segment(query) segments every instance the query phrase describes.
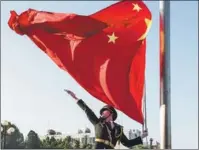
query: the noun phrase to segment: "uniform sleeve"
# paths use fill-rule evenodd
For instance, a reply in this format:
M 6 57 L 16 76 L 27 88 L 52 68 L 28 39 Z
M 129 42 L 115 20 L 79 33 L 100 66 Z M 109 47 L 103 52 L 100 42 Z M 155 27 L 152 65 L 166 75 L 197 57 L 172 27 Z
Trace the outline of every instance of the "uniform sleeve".
M 80 99 L 80 101 L 79 99 L 77 103 L 81 109 L 85 112 L 90 122 L 94 125 L 98 123 L 99 121 L 99 120 L 93 111 L 86 105 L 84 101 Z
M 125 135 L 123 131 L 122 130 L 122 134 L 120 140 L 123 145 L 129 148 L 135 146 L 136 145 L 143 144 L 142 139 L 141 137 L 138 137 L 134 139 L 129 140 Z

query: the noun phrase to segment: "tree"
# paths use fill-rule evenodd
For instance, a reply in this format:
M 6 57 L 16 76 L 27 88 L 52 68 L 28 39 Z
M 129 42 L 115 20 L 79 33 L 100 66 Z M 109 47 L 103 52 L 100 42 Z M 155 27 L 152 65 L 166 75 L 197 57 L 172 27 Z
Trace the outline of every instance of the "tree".
M 93 145 L 91 144 L 82 144 L 81 149 L 92 149 L 93 147 Z
M 45 149 L 49 149 L 50 147 L 50 138 L 47 136 L 45 139 L 41 140 L 41 148 Z
M 56 149 L 56 144 L 57 146 L 56 139 L 54 137 L 50 137 L 48 136 L 44 139 L 43 139 L 41 143 L 42 143 L 42 148 L 45 149 Z
M 57 140 L 52 136 L 50 139 L 50 148 L 55 149 L 56 149 L 57 145 Z
M 72 149 L 72 140 L 71 136 L 68 136 L 63 140 L 64 144 L 64 149 Z
M 80 149 L 80 142 L 81 141 L 77 140 L 72 141 L 74 142 L 73 147 L 75 149 Z
M 39 149 L 41 147 L 40 144 L 40 140 L 37 133 L 32 130 L 30 130 L 27 136 L 26 142 L 25 143 L 25 147 L 28 149 Z
M 87 145 L 86 144 L 82 144 L 81 147 L 81 149 L 86 149 Z
M 22 133 L 21 133 L 16 125 L 6 121 L 6 125 L 5 123 L 1 123 L 2 130 L 1 133 L 1 147 L 9 149 L 20 149 L 24 148 L 24 137 Z
M 62 139 L 57 139 L 57 144 L 56 149 L 64 149 L 64 143 Z
M 140 145 L 133 146 L 132 150 L 133 149 L 150 149 L 148 147 L 140 144 Z
M 93 145 L 91 144 L 87 144 L 86 147 L 86 149 L 92 149 L 93 147 Z
M 19 144 L 17 144 L 19 149 L 25 148 L 25 144 L 24 137 L 22 133 L 19 133 L 19 137 L 17 139 L 17 143 Z
M 73 148 L 71 144 L 70 143 L 71 139 L 70 141 L 70 138 L 65 139 L 67 138 L 63 139 L 65 140 L 59 139 L 57 139 L 53 136 L 50 137 L 48 136 L 40 142 L 43 144 L 41 144 L 41 148 L 46 149 L 71 149 Z

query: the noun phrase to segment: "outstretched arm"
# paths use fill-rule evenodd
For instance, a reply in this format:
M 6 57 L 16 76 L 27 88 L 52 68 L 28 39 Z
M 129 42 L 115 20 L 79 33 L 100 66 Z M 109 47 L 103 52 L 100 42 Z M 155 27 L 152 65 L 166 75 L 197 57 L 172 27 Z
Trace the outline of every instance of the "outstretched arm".
M 143 132 L 141 136 L 134 139 L 129 140 L 125 135 L 123 131 L 122 132 L 120 139 L 121 143 L 125 146 L 130 148 L 131 147 L 135 146 L 136 145 L 143 144 L 143 143 L 142 139 L 148 136 L 148 131 L 147 130 Z
M 77 103 L 80 107 L 81 109 L 82 107 L 82 111 L 83 109 L 86 114 L 88 118 L 93 125 L 97 124 L 99 121 L 99 120 L 93 111 L 87 106 L 83 100 L 79 99 Z
M 70 95 L 76 100 L 78 105 L 79 105 L 82 110 L 84 110 L 84 111 L 86 114 L 90 122 L 94 125 L 98 123 L 99 121 L 99 120 L 93 111 L 87 106 L 83 100 L 77 98 L 75 94 L 72 92 L 68 90 L 65 90 L 65 92 L 66 92 Z

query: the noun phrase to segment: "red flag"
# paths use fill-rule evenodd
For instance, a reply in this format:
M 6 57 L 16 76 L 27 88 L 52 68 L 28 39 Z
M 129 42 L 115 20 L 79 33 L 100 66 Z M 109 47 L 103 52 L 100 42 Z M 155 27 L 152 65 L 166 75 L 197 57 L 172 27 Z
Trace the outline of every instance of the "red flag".
M 133 119 L 143 124 L 142 105 L 142 99 L 144 86 L 145 62 L 146 36 L 151 24 L 151 13 L 142 1 L 121 1 L 94 14 L 87 16 L 72 14 L 47 12 L 30 9 L 18 16 L 14 11 L 11 12 L 11 16 L 8 23 L 11 29 L 15 30 L 19 34 L 25 34 L 59 66 L 62 69 L 66 71 L 86 90 L 93 96 L 102 101 L 120 110 Z

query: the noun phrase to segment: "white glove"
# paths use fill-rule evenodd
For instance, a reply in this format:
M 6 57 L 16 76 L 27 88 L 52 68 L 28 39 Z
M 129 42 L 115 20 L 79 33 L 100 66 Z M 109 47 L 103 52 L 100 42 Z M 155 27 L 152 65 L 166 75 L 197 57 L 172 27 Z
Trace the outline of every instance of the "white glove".
M 69 90 L 65 89 L 63 90 L 66 92 L 73 98 L 77 101 L 79 100 L 73 92 Z
M 148 135 L 148 130 L 144 130 L 142 134 L 141 133 L 141 137 L 142 139 L 147 137 Z

